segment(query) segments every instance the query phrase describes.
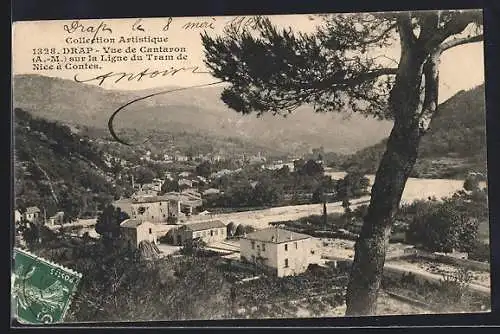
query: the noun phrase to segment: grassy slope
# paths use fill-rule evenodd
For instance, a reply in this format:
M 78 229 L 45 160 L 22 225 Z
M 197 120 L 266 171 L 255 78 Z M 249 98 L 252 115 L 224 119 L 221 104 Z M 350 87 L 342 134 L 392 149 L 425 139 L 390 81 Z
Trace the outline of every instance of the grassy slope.
M 96 195 L 102 199 L 111 198 L 118 188 L 113 186 L 112 175 L 106 163 L 104 153 L 92 142 L 86 138 L 72 132 L 70 128 L 57 123 L 34 117 L 30 113 L 20 110 L 16 110 L 14 131 L 15 139 L 15 185 L 16 207 L 24 208 L 35 205 L 41 208 L 46 208 L 48 216 L 59 210 L 66 210 L 68 205 L 74 205 L 76 210 L 96 210 Z

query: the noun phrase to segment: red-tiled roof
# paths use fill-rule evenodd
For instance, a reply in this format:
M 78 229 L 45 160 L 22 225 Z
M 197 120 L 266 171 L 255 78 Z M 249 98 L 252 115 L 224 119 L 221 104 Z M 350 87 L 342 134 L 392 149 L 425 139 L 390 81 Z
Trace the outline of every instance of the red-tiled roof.
M 309 238 L 311 238 L 311 236 L 279 228 L 272 227 L 264 229 L 249 234 L 241 238 L 252 240 L 274 243 L 280 243 L 299 240 Z
M 196 223 L 192 223 L 184 225 L 186 229 L 193 231 L 199 231 L 206 230 L 214 228 L 224 228 L 225 224 L 218 220 L 214 220 L 216 221 L 208 221 Z
M 39 208 L 35 206 L 36 207 L 29 207 L 26 209 L 26 213 L 30 214 L 31 213 L 39 213 L 40 211 L 40 209 Z

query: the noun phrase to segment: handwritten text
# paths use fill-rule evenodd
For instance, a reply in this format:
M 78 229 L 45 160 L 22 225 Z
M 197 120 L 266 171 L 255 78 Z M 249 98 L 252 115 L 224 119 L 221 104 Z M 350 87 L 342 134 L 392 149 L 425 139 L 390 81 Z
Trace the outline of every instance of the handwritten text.
M 89 78 L 85 79 L 81 79 L 77 73 L 74 77 L 74 81 L 82 83 L 87 82 L 97 82 L 100 87 L 106 80 L 110 79 L 114 79 L 113 83 L 117 83 L 123 80 L 132 81 L 140 81 L 144 78 L 146 79 L 150 79 L 158 77 L 173 76 L 181 72 L 189 72 L 195 74 L 207 74 L 211 72 L 209 72 L 200 70 L 198 66 L 194 66 L 190 67 L 183 67 L 177 68 L 171 67 L 167 69 L 163 70 L 152 70 L 148 68 L 141 71 L 137 73 L 117 72 L 110 72 Z

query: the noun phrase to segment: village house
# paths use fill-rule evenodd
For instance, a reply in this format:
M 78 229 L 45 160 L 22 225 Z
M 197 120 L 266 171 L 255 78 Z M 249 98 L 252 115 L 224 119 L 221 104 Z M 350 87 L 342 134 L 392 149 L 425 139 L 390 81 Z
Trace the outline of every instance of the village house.
M 22 215 L 20 211 L 19 210 L 15 210 L 14 213 L 14 222 L 16 223 L 21 222 L 22 218 Z
M 188 216 L 193 214 L 194 210 L 202 205 L 202 201 L 201 196 L 198 192 L 191 190 L 187 190 L 180 193 L 178 192 L 170 192 L 165 194 L 164 197 L 171 201 L 176 203 L 177 216 L 179 216 L 179 213 L 182 213 Z
M 225 240 L 227 236 L 227 229 L 225 225 L 220 221 L 217 220 L 213 221 L 207 221 L 203 222 L 186 224 L 177 229 L 173 233 L 173 243 L 176 245 L 184 245 L 193 241 L 193 240 L 198 238 L 204 242 L 208 244 L 216 242 Z
M 158 243 L 157 238 L 156 225 L 150 222 L 146 221 L 142 221 L 135 219 L 127 219 L 120 224 L 121 232 L 122 237 L 129 242 L 129 244 L 137 248 L 142 241 L 147 241 L 156 244 Z
M 53 216 L 49 217 L 48 222 L 48 224 L 52 226 L 57 225 L 62 225 L 64 221 L 64 212 L 60 211 Z
M 158 178 L 154 178 L 156 179 L 153 179 L 152 183 L 148 184 L 148 185 L 151 189 L 155 191 L 160 192 L 164 183 L 164 181 Z
M 150 188 L 146 187 L 142 188 L 141 186 L 141 188 L 132 194 L 131 198 L 136 198 L 148 196 L 158 196 L 159 192 Z
M 299 274 L 305 272 L 310 264 L 317 263 L 320 261 L 320 255 L 316 248 L 315 242 L 311 236 L 274 227 L 271 227 L 251 233 L 240 238 L 240 252 L 242 261 L 253 264 L 267 272 L 280 277 Z
M 288 167 L 290 171 L 294 171 L 294 167 L 293 163 L 288 163 L 278 162 L 277 162 L 261 166 L 262 169 L 273 170 L 279 170 L 286 166 Z
M 182 193 L 179 193 L 187 199 L 196 200 L 201 200 L 201 193 L 196 190 L 191 188 L 192 189 L 186 189 L 180 192 Z
M 214 163 L 214 162 L 218 162 L 222 160 L 222 156 L 217 154 L 218 155 L 213 155 L 210 159 L 210 161 Z
M 186 178 L 190 176 L 191 174 L 190 172 L 186 171 L 179 173 L 178 176 L 180 178 Z
M 28 207 L 26 210 L 25 215 L 25 219 L 30 222 L 37 222 L 40 217 L 40 210 L 39 208 L 34 206 L 35 207 Z
M 175 161 L 182 162 L 187 162 L 189 160 L 188 156 L 180 154 L 176 154 L 174 158 Z
M 266 158 L 260 154 L 260 151 L 258 154 L 253 156 L 249 157 L 248 162 L 251 164 L 265 163 L 266 162 Z
M 155 178 L 151 183 L 146 183 L 140 186 L 139 185 L 139 190 L 144 192 L 148 192 L 155 193 L 153 192 L 159 193 L 161 190 L 164 182 L 163 181 L 163 180 Z
M 239 172 L 239 170 L 232 171 L 228 169 L 223 169 L 217 172 L 212 173 L 210 176 L 211 179 L 216 179 L 226 175 L 230 175 L 236 172 Z
M 193 187 L 193 181 L 192 181 L 188 179 L 180 179 L 178 182 L 179 188 L 189 188 Z
M 177 210 L 177 203 L 169 198 L 164 196 L 141 196 L 132 199 L 131 210 L 132 217 L 140 221 L 149 221 L 155 223 L 166 223 L 169 217 L 176 218 L 178 214 L 179 210 Z
M 204 184 L 208 183 L 208 182 L 207 178 L 206 178 L 202 176 L 197 176 L 197 178 L 196 178 L 199 183 L 203 183 Z
M 206 196 L 215 195 L 220 194 L 220 190 L 215 188 L 210 188 L 203 191 L 203 195 Z
M 140 193 L 143 194 L 153 194 L 158 195 L 161 189 L 161 187 L 159 191 L 157 188 L 154 183 L 146 183 L 145 185 L 144 183 L 140 189 Z

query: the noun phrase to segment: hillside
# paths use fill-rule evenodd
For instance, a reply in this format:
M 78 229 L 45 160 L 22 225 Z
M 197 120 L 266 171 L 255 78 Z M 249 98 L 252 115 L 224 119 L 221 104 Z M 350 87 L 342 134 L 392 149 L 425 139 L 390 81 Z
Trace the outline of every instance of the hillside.
M 461 91 L 440 105 L 437 114 L 431 123 L 429 132 L 423 137 L 419 149 L 419 157 L 412 176 L 417 177 L 459 178 L 471 171 L 486 172 L 486 130 L 484 84 L 468 91 Z M 380 142 L 372 146 L 363 149 L 350 156 L 343 164 L 343 169 L 358 168 L 370 173 L 374 173 L 385 150 L 386 138 Z
M 116 120 L 117 129 L 132 129 L 145 134 L 152 130 L 167 134 L 185 133 L 212 137 L 219 139 L 236 138 L 246 145 L 297 153 L 309 152 L 311 148 L 323 146 L 325 150 L 342 153 L 352 153 L 386 137 L 390 131 L 391 123 L 354 115 L 347 118 L 345 114 L 314 114 L 312 108 L 304 107 L 285 118 L 268 115 L 258 118 L 254 115 L 244 116 L 226 107 L 220 99 L 221 87 L 215 86 L 157 96 L 134 104 L 124 110 Z M 33 75 L 23 75 L 14 77 L 14 106 L 28 110 L 33 110 L 39 116 L 52 120 L 91 127 L 106 128 L 109 117 L 117 108 L 135 98 L 147 95 L 153 91 L 114 91 L 62 79 Z
M 15 146 L 14 152 L 15 174 L 15 207 L 22 209 L 31 206 L 38 206 L 41 210 L 45 209 L 48 217 L 59 211 L 64 211 L 67 217 L 79 217 L 92 216 L 100 205 L 110 202 L 115 196 L 123 190 L 123 185 L 113 179 L 112 167 L 109 154 L 102 151 L 93 141 L 78 134 L 73 133 L 69 127 L 43 119 L 34 117 L 29 113 L 20 109 L 15 109 L 15 122 L 14 126 Z

